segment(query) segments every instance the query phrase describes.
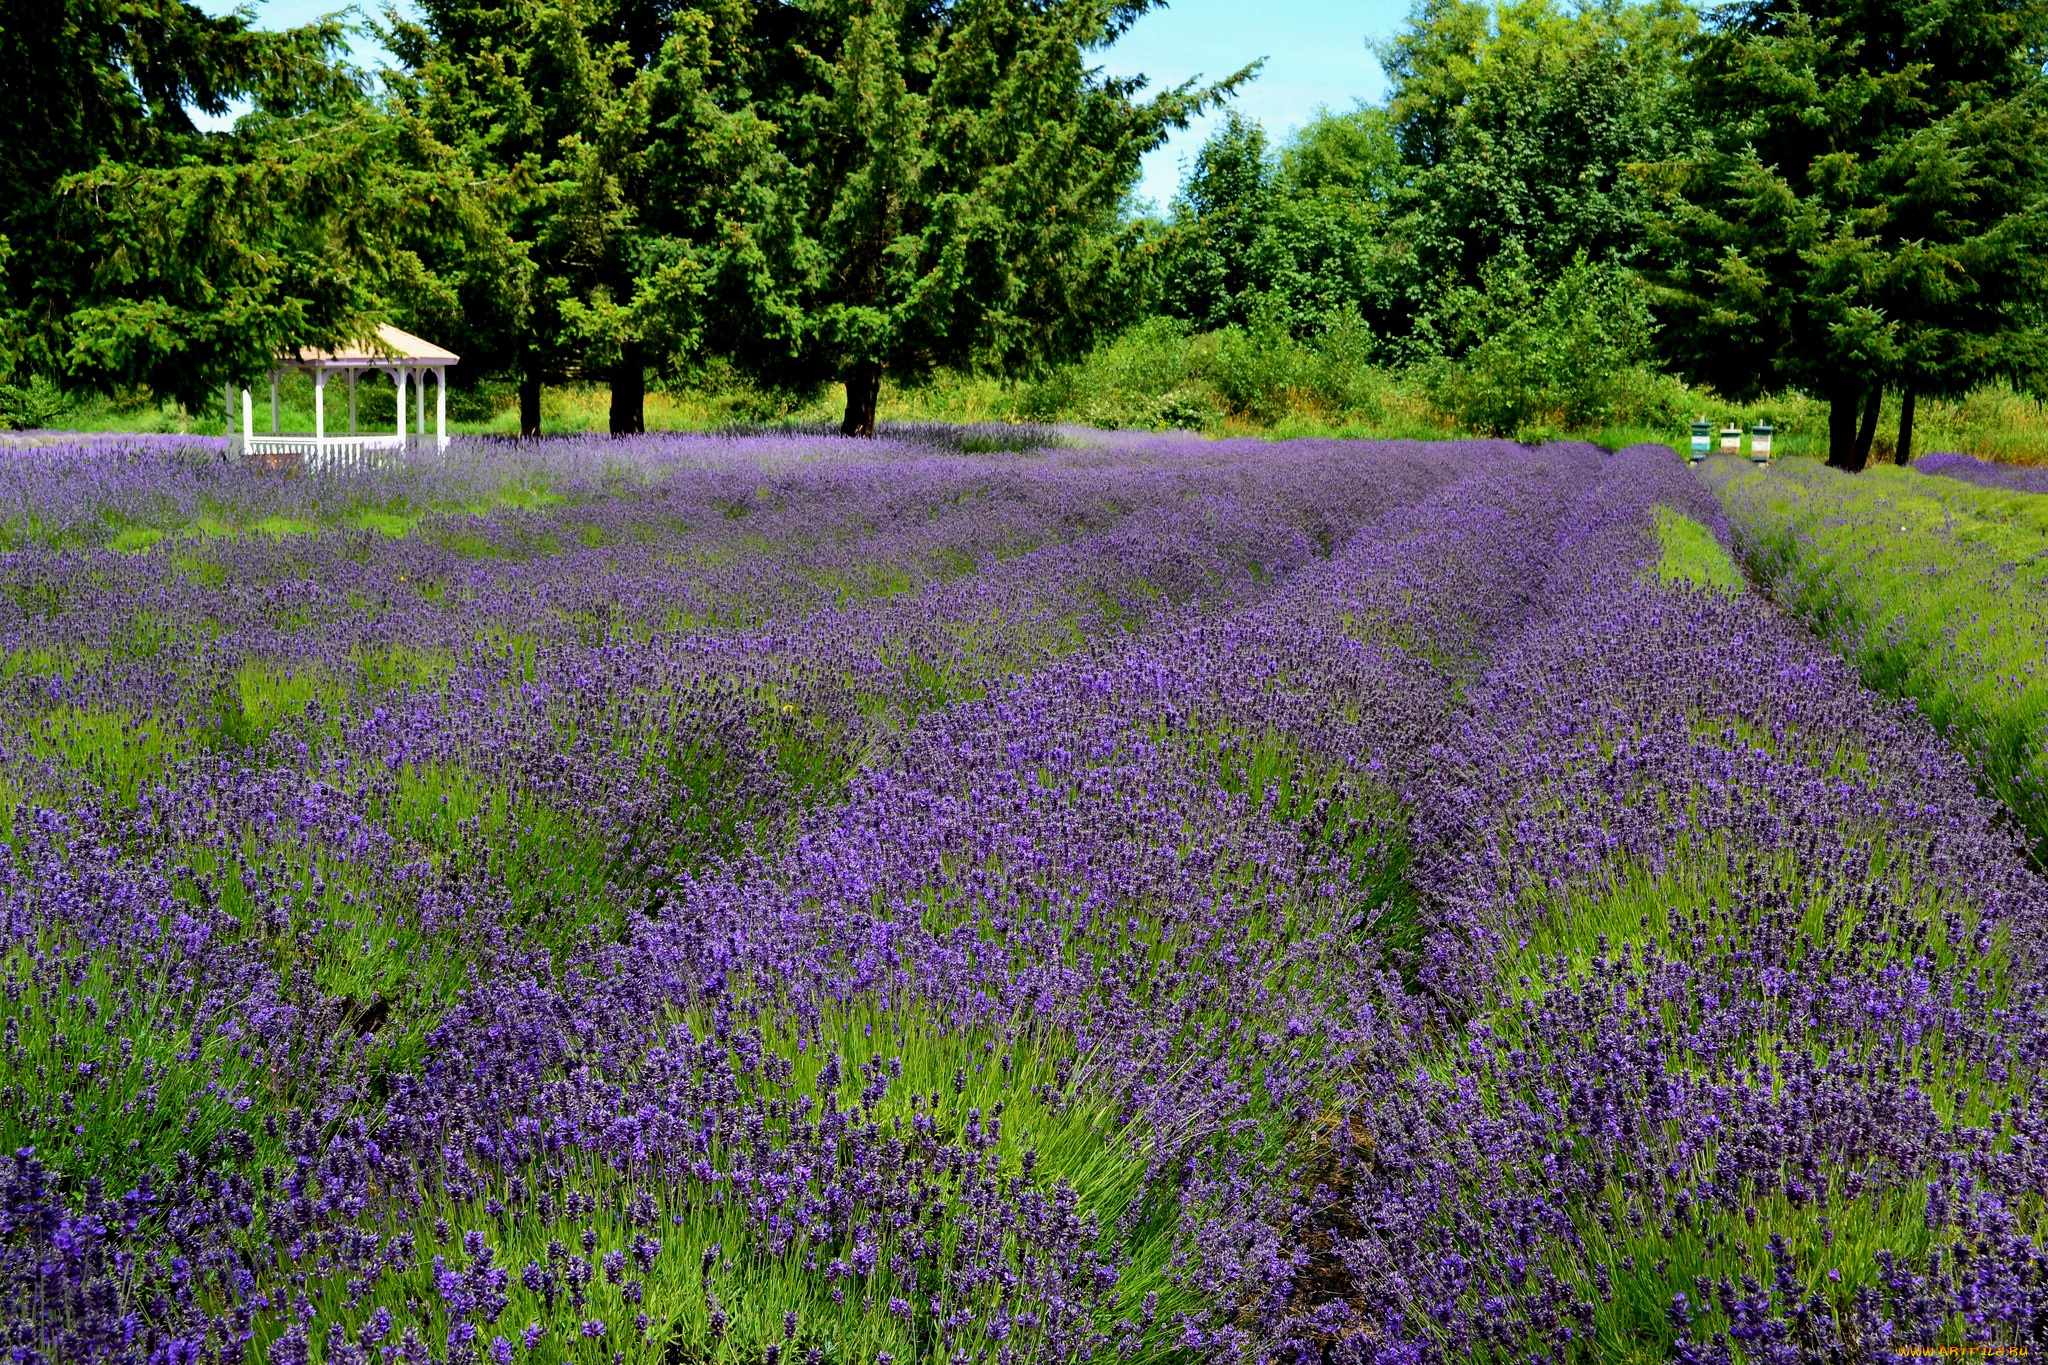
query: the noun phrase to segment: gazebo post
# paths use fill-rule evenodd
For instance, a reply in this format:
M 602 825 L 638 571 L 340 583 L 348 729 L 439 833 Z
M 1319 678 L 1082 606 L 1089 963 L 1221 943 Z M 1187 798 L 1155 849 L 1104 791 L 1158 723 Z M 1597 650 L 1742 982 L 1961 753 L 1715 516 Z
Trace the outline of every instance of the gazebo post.
M 315 433 L 316 443 L 323 443 L 325 435 L 324 428 L 324 392 L 328 377 L 327 370 L 323 367 L 314 372 L 315 404 Z
M 396 433 L 402 450 L 406 433 L 406 401 L 407 397 L 404 365 L 395 365 L 392 371 L 396 388 Z
M 244 455 L 248 453 L 249 445 L 253 440 L 255 432 L 254 425 L 253 395 L 249 388 L 245 387 L 242 390 L 242 408 L 243 444 Z
M 448 443 L 446 428 L 446 417 L 445 366 L 435 366 L 435 373 L 437 384 L 437 410 L 436 415 L 437 449 L 445 449 Z
M 426 374 L 425 366 L 415 367 L 414 378 L 415 400 L 415 431 L 423 442 L 425 431 L 425 405 L 424 382 Z

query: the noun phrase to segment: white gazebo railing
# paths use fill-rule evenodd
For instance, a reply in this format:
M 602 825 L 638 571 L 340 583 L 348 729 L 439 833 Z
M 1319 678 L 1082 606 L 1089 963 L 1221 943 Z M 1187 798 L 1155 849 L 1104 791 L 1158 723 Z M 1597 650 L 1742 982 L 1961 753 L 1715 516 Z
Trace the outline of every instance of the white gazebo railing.
M 445 370 L 460 360 L 455 354 L 388 325 L 382 325 L 372 340 L 333 351 L 304 351 L 280 358 L 270 376 L 270 431 L 264 435 L 255 431 L 254 398 L 248 387 L 241 390 L 240 439 L 230 438 L 231 453 L 265 464 L 335 470 L 379 465 L 392 455 L 425 448 L 439 451 L 447 447 Z M 357 430 L 357 383 L 364 374 L 388 374 L 396 389 L 396 422 L 391 432 L 363 433 Z M 313 381 L 315 429 L 311 435 L 279 431 L 278 380 L 288 370 L 306 371 Z M 327 434 L 326 393 L 329 380 L 337 373 L 345 377 L 348 394 L 348 431 L 344 436 Z M 426 437 L 426 376 L 434 377 L 436 393 L 434 435 Z M 229 429 L 235 427 L 230 387 Z M 408 431 L 408 399 L 415 412 Z

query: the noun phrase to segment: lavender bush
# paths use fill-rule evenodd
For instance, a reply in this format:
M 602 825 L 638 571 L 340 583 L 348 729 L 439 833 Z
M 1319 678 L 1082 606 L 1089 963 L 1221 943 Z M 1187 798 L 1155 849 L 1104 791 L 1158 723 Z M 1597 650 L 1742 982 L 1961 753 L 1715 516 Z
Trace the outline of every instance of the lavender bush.
M 2048 671 L 2048 501 L 2027 494 L 1883 467 L 1856 479 L 1803 462 L 1768 472 L 1742 471 L 1715 459 L 1706 474 L 1725 502 L 1741 550 L 1755 573 L 1857 666 L 1866 685 L 1907 698 L 1974 761 L 1985 787 L 2006 802 L 2032 835 L 2035 859 L 2048 858 Z
M 1912 467 L 1921 474 L 1944 476 L 1987 487 L 2008 489 L 2021 492 L 2048 493 L 2048 468 L 2016 465 L 1995 461 L 1982 460 L 1962 453 L 1943 451 L 1926 454 L 1915 461 Z
M 797 436 L 565 442 L 340 482 L 253 475 L 170 445 L 40 449 L 15 475 L 0 607 L 6 1030 L 0 1281 L 14 1360 L 589 1361 L 1876 1359 L 1899 1346 L 2043 1340 L 2040 940 L 2048 894 L 1950 749 L 1717 569 L 1670 562 L 1719 555 L 1714 500 L 1661 448 L 1141 440 L 967 452 L 926 437 L 864 448 Z

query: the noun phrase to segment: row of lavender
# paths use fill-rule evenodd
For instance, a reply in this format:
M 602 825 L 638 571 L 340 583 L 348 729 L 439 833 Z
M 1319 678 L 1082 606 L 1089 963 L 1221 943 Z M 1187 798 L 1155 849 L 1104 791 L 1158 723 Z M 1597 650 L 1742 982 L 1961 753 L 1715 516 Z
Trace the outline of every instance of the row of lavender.
M 1914 462 L 1913 467 L 1918 473 L 1949 477 L 1986 487 L 2007 489 L 2023 492 L 2048 493 L 2048 468 L 2015 465 L 1981 459 L 1957 452 L 1933 452 Z
M 2036 861 L 2048 860 L 2048 499 L 1996 485 L 1920 475 L 1930 456 L 1910 470 L 1875 468 L 1864 479 L 1803 461 L 1766 476 L 1728 461 L 1708 461 L 1702 474 L 1725 506 L 1737 547 L 1759 582 L 1857 668 L 1868 687 L 1910 700 L 1953 746 L 1971 756 L 1981 781 L 2030 831 Z
M 1417 807 L 1418 880 L 1439 916 L 1425 979 L 1458 1029 L 1457 1043 L 1412 1056 L 1411 1087 L 1385 1087 L 1356 1113 L 1347 1264 L 1370 1325 L 1386 1327 L 1420 1358 L 1526 1358 L 1585 1346 L 1590 1359 L 1890 1360 L 1906 1346 L 2043 1343 L 2048 1321 L 2042 1190 L 2048 1189 L 2048 1119 L 2037 1102 L 2048 1031 L 2040 971 L 2048 896 L 2007 816 L 1911 707 L 1863 691 L 1851 670 L 1759 598 L 1654 588 L 1634 575 L 1651 502 L 1715 522 L 1714 498 L 1659 454 L 1633 450 L 1608 463 L 1561 539 L 1539 611 L 1495 654 Z
M 367 817 L 421 852 L 520 863 L 504 873 L 556 920 L 566 911 L 548 896 L 662 882 L 675 868 L 751 845 L 805 801 L 834 793 L 851 767 L 925 710 L 1175 609 L 1223 606 L 1319 552 L 1399 486 L 1346 480 L 1325 451 L 1278 460 L 1254 486 L 1242 461 L 1224 453 L 1155 460 L 1087 450 L 1006 462 L 938 457 L 912 446 L 852 460 L 808 461 L 787 442 L 650 442 L 613 493 L 569 479 L 543 507 L 429 516 L 403 537 L 336 524 L 322 533 L 183 536 L 137 556 L 40 548 L 9 557 L 11 613 L 0 603 L 0 714 L 17 737 L 9 785 L 60 802 L 85 783 L 132 800 L 176 766 L 178 796 L 210 783 L 185 769 L 225 765 L 221 785 L 239 787 L 240 755 L 257 748 L 352 794 Z M 212 503 L 281 505 L 315 527 L 335 519 L 332 485 L 314 485 L 303 507 L 233 471 L 210 470 Z M 478 840 L 452 814 L 483 821 Z
M 2043 1330 L 2038 1119 L 2021 1103 L 2044 1055 L 2032 966 L 2044 899 L 1952 758 L 1756 603 L 1661 586 L 1647 574 L 1652 505 L 1712 515 L 1682 471 L 1649 452 L 1336 446 L 1124 452 L 1177 496 L 1004 566 L 913 588 L 909 605 L 809 614 L 803 631 L 683 629 L 549 642 L 545 670 L 484 653 L 445 681 L 360 696 L 347 719 L 282 726 L 265 772 L 209 753 L 125 803 L 104 795 L 16 820 L 9 1058 L 40 1154 L 19 1159 L 5 1194 L 13 1347 L 62 1358 L 493 1359 L 1441 1359 L 1659 1355 L 1834 1359 L 1932 1340 L 2036 1340 Z M 989 651 L 978 688 L 903 707 L 846 674 L 917 621 L 999 630 L 1052 602 L 1103 601 L 1111 605 L 1064 650 Z M 763 774 L 743 837 L 701 847 L 633 746 L 719 713 L 719 764 Z M 633 831 L 578 887 L 531 886 L 571 842 L 608 827 Z M 851 752 L 824 796 L 794 800 L 789 754 Z M 532 793 L 555 826 L 500 818 L 468 792 Z M 566 940 L 535 932 L 571 905 L 617 909 Z M 777 728 L 789 712 L 829 714 L 829 744 Z M 50 761 L 22 787 L 74 778 Z M 461 764 L 474 785 L 421 784 Z M 1117 460 L 1076 461 L 1111 485 Z

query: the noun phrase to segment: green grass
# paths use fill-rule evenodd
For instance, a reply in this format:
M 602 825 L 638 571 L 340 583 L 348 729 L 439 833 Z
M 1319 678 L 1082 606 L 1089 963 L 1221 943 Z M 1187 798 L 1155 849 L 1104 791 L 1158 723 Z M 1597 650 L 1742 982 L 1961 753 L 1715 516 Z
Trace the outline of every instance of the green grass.
M 248 534 L 266 536 L 276 539 L 311 534 L 318 529 L 312 521 L 299 517 L 274 514 L 257 519 L 246 527 Z
M 104 959 L 82 958 L 84 969 L 58 983 L 31 963 L 31 951 L 56 961 L 80 948 L 46 934 L 33 945 L 17 944 L 0 957 L 0 979 L 8 983 L 11 1019 L 20 1021 L 18 1048 L 0 1085 L 0 1134 L 10 1152 L 33 1146 L 42 1161 L 66 1172 L 100 1178 L 111 1191 L 132 1189 L 146 1172 L 170 1170 L 179 1152 L 254 1151 L 263 1137 L 257 1105 L 274 1100 L 275 1059 L 211 1025 L 207 986 L 184 978 L 173 959 L 145 969 L 134 957 L 118 975 Z M 97 1082 L 74 1087 L 66 1081 L 91 1070 Z M 276 1143 L 260 1143 L 274 1155 Z
M 132 804 L 143 785 L 161 777 L 174 762 L 204 752 L 203 741 L 176 720 L 100 711 L 64 704 L 42 713 L 33 728 L 24 727 L 16 733 L 16 742 L 32 755 L 61 761 L 71 776 L 95 786 L 117 803 Z
M 31 648 L 10 651 L 0 655 L 0 678 L 23 676 L 43 678 L 69 678 L 82 669 L 94 666 L 99 660 L 92 652 L 78 649 L 62 651 L 45 648 Z
M 1741 572 L 1728 552 L 1706 526 L 1666 507 L 1655 508 L 1655 523 L 1660 552 L 1657 568 L 1658 577 L 1667 582 L 1685 582 L 1697 587 L 1733 594 L 1741 593 L 1745 586 Z
M 523 511 L 555 506 L 564 502 L 562 495 L 519 482 L 496 490 L 485 496 L 460 496 L 438 501 L 418 502 L 403 494 L 386 503 L 325 508 L 311 505 L 294 514 L 271 513 L 259 516 L 238 516 L 224 509 L 187 518 L 169 517 L 156 526 L 127 528 L 108 541 L 108 548 L 130 552 L 166 545 L 189 545 L 218 539 L 263 536 L 278 540 L 336 530 L 366 531 L 394 538 L 417 534 L 428 524 L 459 524 L 462 519 L 486 516 L 502 510 Z M 447 534 L 461 536 L 459 528 Z
M 363 509 L 349 519 L 349 523 L 358 529 L 377 532 L 390 537 L 400 537 L 410 533 L 419 523 L 422 513 L 395 510 Z

